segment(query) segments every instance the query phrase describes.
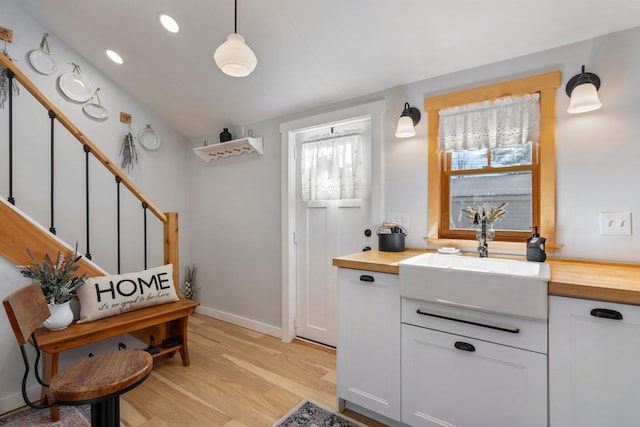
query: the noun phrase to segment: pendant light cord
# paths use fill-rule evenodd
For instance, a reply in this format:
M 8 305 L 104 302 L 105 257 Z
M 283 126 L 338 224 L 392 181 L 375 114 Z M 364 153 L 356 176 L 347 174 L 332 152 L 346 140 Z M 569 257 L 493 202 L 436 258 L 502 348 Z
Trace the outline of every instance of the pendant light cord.
M 238 34 L 237 33 L 237 0 L 235 0 L 234 13 L 234 33 Z

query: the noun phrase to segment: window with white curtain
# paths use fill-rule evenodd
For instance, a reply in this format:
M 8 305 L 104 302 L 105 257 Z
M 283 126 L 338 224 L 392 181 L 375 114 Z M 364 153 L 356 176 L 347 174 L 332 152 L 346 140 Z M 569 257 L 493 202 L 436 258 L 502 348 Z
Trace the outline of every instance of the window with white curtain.
M 301 156 L 301 183 L 302 197 L 303 201 L 322 200 L 356 199 L 368 197 L 369 185 L 369 175 L 367 166 L 365 149 L 361 132 L 357 130 L 346 131 L 316 136 L 302 141 Z
M 521 96 L 504 98 L 439 110 L 438 148 L 445 152 L 444 189 L 448 202 L 448 217 L 444 219 L 446 233 L 455 236 L 457 232 L 474 228 L 462 210 L 467 207 L 494 206 L 507 202 L 507 215 L 496 222 L 495 229 L 520 233 L 528 231 L 535 221 L 533 205 L 537 168 L 537 156 L 536 149 L 539 138 L 540 120 L 539 92 Z

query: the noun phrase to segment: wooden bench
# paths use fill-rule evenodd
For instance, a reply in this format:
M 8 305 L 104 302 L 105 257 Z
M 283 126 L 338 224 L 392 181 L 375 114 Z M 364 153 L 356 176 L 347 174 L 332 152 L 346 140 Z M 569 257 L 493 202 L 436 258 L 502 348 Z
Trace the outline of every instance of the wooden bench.
M 190 364 L 187 338 L 188 318 L 200 303 L 180 297 L 179 301 L 148 307 L 82 324 L 73 323 L 65 329 L 58 331 L 50 331 L 41 327 L 34 332 L 39 346 L 42 351 L 42 379 L 46 384 L 58 372 L 59 354 L 60 352 L 127 333 L 131 333 L 153 327 L 161 326 L 165 328 L 167 337 L 177 338 L 178 344 L 168 348 L 164 348 L 161 342 L 157 342 L 158 353 L 152 354 L 154 358 L 165 355 L 173 356 L 178 351 L 185 367 Z M 59 417 L 58 408 L 51 408 L 51 416 L 53 421 L 57 421 Z M 45 401 L 50 401 L 48 389 L 43 387 L 41 396 Z

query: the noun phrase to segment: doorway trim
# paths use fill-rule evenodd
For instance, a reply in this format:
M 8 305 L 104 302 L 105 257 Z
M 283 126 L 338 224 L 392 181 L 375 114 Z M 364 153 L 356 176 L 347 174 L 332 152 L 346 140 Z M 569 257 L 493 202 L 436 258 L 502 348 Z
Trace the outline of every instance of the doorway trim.
M 295 337 L 296 293 L 296 252 L 294 239 L 296 228 L 296 162 L 294 161 L 295 139 L 294 133 L 309 128 L 317 127 L 358 117 L 371 116 L 371 171 L 372 175 L 371 190 L 371 212 L 373 223 L 382 223 L 383 190 L 382 185 L 383 181 L 382 154 L 383 145 L 385 101 L 381 100 L 282 123 L 279 127 L 281 138 L 281 196 L 282 292 L 282 314 L 281 339 L 286 342 L 292 341 Z

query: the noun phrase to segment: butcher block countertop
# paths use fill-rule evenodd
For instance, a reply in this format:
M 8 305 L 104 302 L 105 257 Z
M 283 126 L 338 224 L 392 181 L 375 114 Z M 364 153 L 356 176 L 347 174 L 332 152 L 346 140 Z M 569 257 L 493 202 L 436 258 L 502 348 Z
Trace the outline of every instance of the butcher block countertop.
M 551 280 L 549 286 L 549 294 L 553 295 L 600 300 L 622 303 L 640 305 L 640 264 L 632 263 L 618 263 L 548 258 L 547 262 L 551 269 Z M 398 262 L 420 254 L 432 251 L 408 249 L 402 252 L 382 252 L 373 250 L 334 258 L 333 265 L 339 267 L 395 274 L 399 272 Z M 517 257 L 498 255 L 497 257 L 525 259 L 521 256 Z M 470 253 L 469 256 L 478 256 Z

